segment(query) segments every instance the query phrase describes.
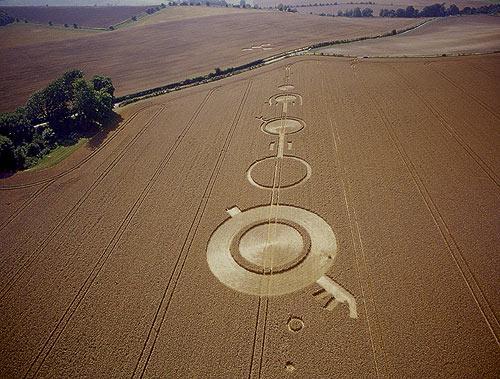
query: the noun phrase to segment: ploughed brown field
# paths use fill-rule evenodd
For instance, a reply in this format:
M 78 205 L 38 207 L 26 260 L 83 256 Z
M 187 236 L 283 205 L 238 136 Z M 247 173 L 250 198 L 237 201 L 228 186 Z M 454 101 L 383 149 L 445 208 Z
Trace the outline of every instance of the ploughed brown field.
M 0 7 L 0 10 L 7 12 L 10 16 L 36 23 L 41 23 L 46 24 L 51 21 L 55 24 L 63 25 L 67 24 L 71 26 L 75 23 L 79 26 L 88 27 L 106 28 L 124 21 L 145 11 L 147 7 L 141 6 L 124 6 L 116 7 L 112 6 L 98 7 L 75 7 L 71 6 L 63 7 L 52 6 L 48 7 L 43 6 L 35 7 L 28 6 L 24 7 L 21 6 L 17 7 Z
M 431 56 L 447 54 L 487 53 L 500 51 L 500 17 L 485 15 L 450 17 L 439 19 L 435 19 L 430 22 L 415 29 L 399 35 L 385 38 L 368 40 L 318 49 L 317 52 L 327 54 L 338 54 L 349 56 Z
M 295 58 L 225 80 L 141 102 L 121 109 L 122 123 L 105 138 L 82 149 L 56 167 L 44 171 L 18 174 L 1 181 L 0 258 L 0 376 L 5 377 L 259 377 L 499 377 L 499 256 L 500 84 L 498 71 L 500 54 L 485 56 L 424 59 L 376 59 L 360 61 L 328 57 Z
M 16 32 L 16 28 L 8 28 L 0 31 L 9 42 L 4 48 L 1 43 L 0 67 L 7 68 L 0 70 L 0 92 L 2 96 L 0 111 L 7 111 L 24 104 L 32 92 L 42 88 L 68 69 L 79 68 L 90 74 L 102 74 L 112 77 L 118 96 L 213 72 L 216 67 L 225 68 L 251 62 L 257 59 L 324 40 L 331 40 L 378 34 L 415 24 L 418 20 L 404 19 L 379 19 L 365 20 L 343 19 L 326 19 L 315 16 L 249 10 L 242 13 L 231 12 L 231 16 L 223 15 L 206 16 L 197 18 L 184 18 L 132 27 L 110 32 L 97 33 L 76 38 L 74 32 L 64 43 L 47 41 L 27 45 L 21 41 L 22 46 L 12 46 L 12 39 L 9 35 Z M 266 48 L 250 49 L 267 44 Z M 173 9 L 172 12 L 185 12 Z

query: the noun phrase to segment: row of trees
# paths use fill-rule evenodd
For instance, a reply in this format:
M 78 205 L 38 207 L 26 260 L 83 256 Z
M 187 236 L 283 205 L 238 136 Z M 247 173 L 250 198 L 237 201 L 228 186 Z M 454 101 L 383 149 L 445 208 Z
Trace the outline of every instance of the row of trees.
M 466 7 L 461 10 L 454 4 L 453 4 L 446 8 L 443 3 L 437 3 L 432 5 L 426 6 L 419 10 L 411 6 L 406 7 L 406 9 L 401 8 L 395 9 L 381 9 L 378 16 L 385 17 L 403 17 L 407 18 L 426 17 L 444 17 L 456 15 L 485 14 L 495 14 L 500 12 L 500 4 L 491 4 L 487 6 L 482 6 L 478 8 L 470 7 Z
M 344 16 L 345 17 L 372 17 L 373 15 L 373 10 L 370 8 L 365 8 L 361 10 L 359 7 L 357 7 L 353 9 L 343 10 L 345 11 L 339 10 L 337 14 L 340 17 Z
M 30 166 L 58 145 L 75 143 L 81 136 L 100 128 L 113 113 L 114 99 L 114 88 L 110 78 L 102 76 L 95 76 L 90 80 L 85 80 L 83 72 L 79 70 L 71 70 L 51 83 L 44 89 L 33 94 L 24 107 L 19 108 L 13 112 L 0 114 L 0 171 L 12 171 L 25 168 Z
M 454 4 L 450 5 L 447 9 L 442 2 L 442 4 L 437 3 L 432 5 L 426 6 L 420 10 L 416 9 L 412 6 L 409 6 L 404 9 L 403 8 L 393 9 L 381 9 L 379 13 L 379 17 L 395 17 L 408 18 L 431 17 L 444 17 L 456 15 L 485 14 L 495 14 L 500 12 L 500 4 L 493 4 L 476 8 L 466 7 L 461 10 Z M 337 16 L 342 17 L 369 17 L 373 16 L 373 10 L 370 8 L 365 8 L 363 9 L 356 7 L 357 8 L 345 10 L 338 10 Z M 334 14 L 325 13 L 321 13 L 318 15 L 325 16 L 334 17 Z
M 323 3 L 315 3 L 303 4 L 295 5 L 295 7 L 309 7 L 316 6 L 314 7 L 321 6 L 319 7 L 326 6 L 334 6 L 343 4 L 356 5 L 354 4 L 365 5 L 375 5 L 375 2 L 369 1 L 361 1 L 359 2 L 343 2 Z
M 14 22 L 15 20 L 15 19 L 2 10 L 0 10 L 0 26 L 4 26 Z

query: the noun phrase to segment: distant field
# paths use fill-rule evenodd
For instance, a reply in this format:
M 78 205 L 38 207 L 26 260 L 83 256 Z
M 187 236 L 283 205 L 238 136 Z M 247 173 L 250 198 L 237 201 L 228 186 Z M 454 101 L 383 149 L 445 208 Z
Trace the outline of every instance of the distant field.
M 3 95 L 0 111 L 7 111 L 25 103 L 31 93 L 41 88 L 66 70 L 76 67 L 83 69 L 89 74 L 101 73 L 112 77 L 117 90 L 117 96 L 212 72 L 217 67 L 226 68 L 284 51 L 321 41 L 379 34 L 394 29 L 404 28 L 415 23 L 413 19 L 330 19 L 313 16 L 249 10 L 239 14 L 211 16 L 164 22 L 124 29 L 112 32 L 104 32 L 69 40 L 62 44 L 58 42 L 42 42 L 28 46 L 4 47 L 0 38 L 0 67 L 8 67 L 8 70 L 0 70 L 0 91 Z M 0 32 L 0 37 L 12 39 L 9 33 L 15 33 L 15 28 L 6 28 Z M 270 46 L 249 51 L 245 49 L 270 43 Z M 177 8 L 168 11 L 177 12 Z M 25 43 L 22 37 L 20 43 Z
M 331 13 L 331 9 L 351 9 L 357 6 L 361 8 L 365 7 L 393 9 L 400 8 L 406 8 L 409 4 L 417 8 L 421 8 L 424 6 L 439 3 L 437 0 L 399 0 L 395 1 L 385 0 L 380 1 L 374 0 L 356 0 L 350 1 L 322 0 L 324 1 L 316 0 L 255 0 L 255 3 L 263 7 L 276 6 L 281 3 L 285 5 L 296 5 L 309 4 L 330 3 L 332 4 L 336 2 L 339 5 L 333 6 L 314 7 L 317 9 L 324 9 L 324 11 L 319 13 Z M 466 6 L 477 7 L 491 4 L 491 1 L 481 0 L 452 0 L 444 2 L 446 6 L 454 4 L 461 8 Z M 366 3 L 369 1 L 376 4 L 371 5 L 367 4 L 361 4 L 362 1 Z M 330 12 L 325 10 L 330 8 Z
M 128 6 L 112 7 L 108 6 L 100 7 L 57 7 L 53 6 L 27 7 L 20 6 L 16 7 L 0 7 L 0 10 L 4 10 L 10 15 L 14 17 L 36 23 L 48 24 L 49 20 L 58 25 L 68 24 L 71 25 L 75 23 L 80 26 L 91 27 L 101 27 L 105 28 L 119 23 L 143 12 L 146 8 L 142 6 Z
M 159 1 L 151 0 L 0 0 L 0 4 L 8 6 L 47 6 L 45 5 L 54 6 L 145 6 L 153 4 L 159 4 Z
M 31 45 L 35 45 L 47 42 L 61 42 L 66 40 L 75 39 L 100 33 L 103 33 L 103 31 L 87 29 L 78 29 L 59 27 L 55 26 L 51 27 L 40 25 L 20 23 L 15 23 L 2 27 L 0 30 L 0 47 L 3 49 Z
M 320 49 L 317 51 L 328 54 L 338 54 L 354 56 L 413 56 L 470 53 L 500 51 L 500 18 L 486 15 L 476 15 L 474 16 L 450 17 L 433 21 L 415 30 L 397 36 L 380 39 L 363 41 Z

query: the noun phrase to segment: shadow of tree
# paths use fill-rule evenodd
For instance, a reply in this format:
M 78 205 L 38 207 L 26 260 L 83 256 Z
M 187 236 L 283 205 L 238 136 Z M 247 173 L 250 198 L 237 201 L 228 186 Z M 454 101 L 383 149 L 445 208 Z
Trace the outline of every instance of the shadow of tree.
M 123 120 L 122 116 L 118 114 L 114 113 L 107 121 L 105 125 L 101 128 L 95 128 L 95 130 L 89 130 L 89 134 L 84 136 L 90 139 L 86 145 L 93 150 L 97 149 L 107 137 L 109 133 L 115 130 Z

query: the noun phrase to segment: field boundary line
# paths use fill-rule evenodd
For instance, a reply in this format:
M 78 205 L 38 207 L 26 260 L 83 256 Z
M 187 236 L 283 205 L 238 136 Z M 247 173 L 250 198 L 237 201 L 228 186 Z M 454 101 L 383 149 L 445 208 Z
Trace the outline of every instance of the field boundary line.
M 397 71 L 392 65 L 386 65 L 400 77 L 402 81 L 414 96 L 418 98 L 434 116 L 462 148 L 476 163 L 482 170 L 495 184 L 498 190 L 500 186 L 499 181 L 494 172 L 482 158 L 472 149 L 455 129 L 450 124 L 437 108 L 431 104 L 412 87 L 410 85 L 401 73 Z
M 37 375 L 43 364 L 71 320 L 72 317 L 77 310 L 104 266 L 113 253 L 116 247 L 133 219 L 137 213 L 161 174 L 170 161 L 173 155 L 193 124 L 195 117 L 192 117 L 188 122 L 179 135 L 172 146 L 168 149 L 145 186 L 116 231 L 83 284 L 80 288 L 77 294 L 58 323 L 55 329 L 51 333 L 44 346 L 34 361 L 25 377 L 33 377 Z M 206 103 L 208 99 L 216 89 L 212 89 L 207 94 L 198 108 L 197 113 L 201 110 Z
M 160 301 L 154 318 L 133 372 L 131 378 L 142 378 L 144 375 L 155 347 L 156 342 L 172 299 L 191 247 L 202 219 L 213 189 L 215 185 L 227 152 L 228 151 L 235 131 L 238 124 L 253 81 L 249 81 L 246 88 L 234 119 L 230 127 L 218 156 L 213 170 L 210 175 L 207 185 L 197 208 L 195 216 L 189 228 L 186 236 L 166 287 Z
M 497 318 L 490 305 L 482 289 L 479 285 L 460 248 L 432 197 L 430 193 L 393 129 L 395 129 L 387 117 L 378 103 L 361 80 L 362 83 L 371 100 L 375 105 L 393 144 L 401 157 L 417 188 L 446 246 L 453 260 L 471 295 L 486 323 L 498 346 L 500 346 L 499 336 L 500 332 L 500 325 Z
M 377 378 L 379 378 L 380 374 L 373 334 L 370 321 L 369 312 L 367 304 L 367 297 L 368 292 L 372 292 L 370 275 L 365 260 L 365 265 L 364 270 L 367 274 L 368 287 L 365 289 L 363 284 L 358 253 L 358 246 L 361 247 L 363 257 L 365 255 L 362 243 L 360 229 L 355 212 L 354 214 L 354 219 L 351 215 L 351 208 L 355 211 L 354 205 L 349 206 L 349 202 L 348 198 L 352 198 L 348 194 L 349 190 L 346 184 L 348 177 L 345 165 L 341 156 L 340 148 L 341 144 L 340 138 L 336 138 L 339 133 L 336 121 L 331 116 L 329 112 L 328 114 L 330 129 L 335 148 L 335 156 L 337 159 L 345 204 L 350 227 L 350 231 L 353 247 L 357 274 L 362 294 L 364 308 L 368 331 L 371 347 L 373 360 Z M 385 357 L 385 352 L 380 334 L 379 337 L 381 346 L 379 347 Z M 356 242 L 354 228 L 357 231 L 359 246 Z M 375 311 L 375 323 L 378 330 L 379 328 Z M 373 296 L 370 295 L 371 301 L 375 309 Z M 323 78 L 327 77 L 323 71 Z M 324 80 L 322 80 L 322 88 L 324 84 Z M 338 99 L 338 94 L 336 91 L 336 96 Z M 336 104 L 340 104 L 337 100 Z
M 223 69 L 221 73 L 215 73 L 211 72 L 196 78 L 190 78 L 147 89 L 145 89 L 121 96 L 115 98 L 115 103 L 119 106 L 127 105 L 131 103 L 177 91 L 217 81 L 271 64 L 275 63 L 287 58 L 304 55 L 317 55 L 309 53 L 312 50 L 339 44 L 346 44 L 366 40 L 384 38 L 394 36 L 390 30 L 386 32 L 378 32 L 381 34 L 375 34 L 340 40 L 334 40 L 318 42 L 265 57 L 234 67 Z M 395 31 L 397 35 L 408 32 L 434 20 L 434 18 L 428 18 Z
M 8 275 L 14 272 L 12 276 L 0 290 L 0 301 L 2 300 L 12 287 L 36 258 L 46 247 L 51 240 L 59 231 L 66 221 L 72 217 L 98 186 L 121 160 L 127 151 L 139 138 L 165 109 L 163 105 L 150 119 L 144 126 L 139 133 L 134 136 L 120 153 L 97 178 L 73 206 L 42 241 L 32 253 L 25 253 L 20 257 L 20 261 L 24 261 L 17 270 L 15 268 L 10 271 Z

